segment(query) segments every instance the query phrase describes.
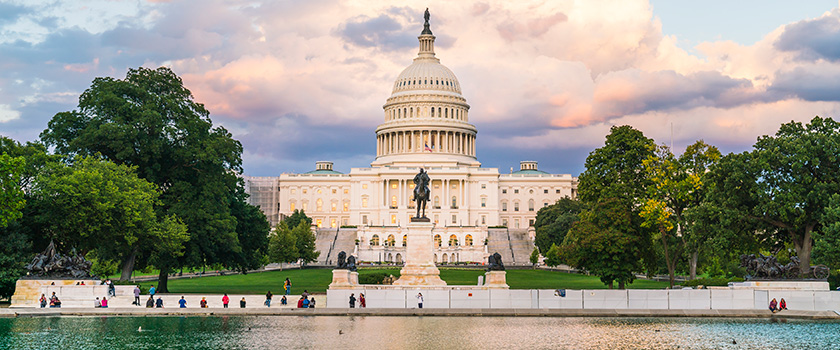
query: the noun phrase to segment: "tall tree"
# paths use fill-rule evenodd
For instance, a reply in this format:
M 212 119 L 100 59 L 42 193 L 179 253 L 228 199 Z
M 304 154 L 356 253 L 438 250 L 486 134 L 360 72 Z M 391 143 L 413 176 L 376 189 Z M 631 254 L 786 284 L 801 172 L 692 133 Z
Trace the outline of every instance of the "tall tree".
M 33 197 L 52 208 L 40 213 L 40 220 L 49 223 L 50 236 L 64 252 L 75 248 L 83 254 L 95 250 L 99 259 L 120 261 L 123 281 L 130 278 L 137 256 L 146 248 L 154 245 L 157 239 L 153 234 L 156 217 L 153 207 L 159 195 L 154 185 L 137 177 L 132 167 L 120 165 L 90 157 L 78 157 L 72 166 L 58 165 L 40 175 L 36 180 L 33 190 Z
M 237 219 L 236 230 L 241 248 L 238 253 L 232 256 L 233 260 L 228 264 L 235 267 L 244 274 L 250 269 L 257 269 L 265 264 L 266 257 L 269 240 L 270 225 L 262 211 L 258 208 L 245 202 L 245 193 L 241 191 L 237 191 L 237 196 L 233 202 L 231 207 L 233 216 Z
M 553 204 L 542 208 L 538 211 L 534 226 L 535 228 L 535 244 L 539 251 L 544 253 L 548 251 L 553 244 L 559 245 L 562 244 L 566 234 L 573 224 L 579 220 L 579 214 L 582 209 L 582 205 L 580 201 L 564 197 Z
M 628 274 L 627 267 L 639 273 L 644 268 L 652 270 L 655 260 L 655 252 L 651 240 L 650 230 L 641 226 L 642 220 L 638 203 L 646 196 L 646 190 L 651 184 L 650 179 L 645 175 L 643 162 L 653 155 L 655 147 L 654 141 L 646 137 L 639 131 L 629 126 L 613 126 L 610 133 L 606 138 L 605 145 L 591 152 L 585 163 L 586 169 L 579 179 L 579 198 L 587 209 L 581 213 L 581 225 L 575 224 L 564 240 L 561 255 L 569 259 L 566 263 L 576 267 L 585 268 L 601 276 L 603 281 L 618 281 L 620 289 L 633 280 L 632 273 Z M 625 223 L 615 224 L 604 218 L 618 218 L 626 214 L 631 214 Z M 586 252 L 600 252 L 605 255 L 586 257 Z M 584 233 L 593 235 L 588 238 L 582 236 Z M 575 237 L 568 237 L 577 230 Z
M 163 67 L 155 69 L 140 68 L 130 69 L 124 79 L 96 78 L 91 86 L 79 97 L 79 111 L 62 112 L 55 115 L 41 136 L 43 141 L 65 154 L 99 155 L 116 163 L 136 166 L 141 177 L 157 185 L 161 192 L 161 204 L 157 209 L 161 217 L 174 214 L 186 224 L 190 235 L 184 255 L 177 259 L 176 265 L 197 267 L 209 264 L 230 262 L 228 257 L 242 253 L 237 224 L 231 208 L 237 187 L 242 185 L 236 174 L 242 172 L 241 161 L 242 146 L 223 127 L 213 127 L 209 114 L 202 104 L 195 102 L 190 91 L 184 87 L 180 78 L 168 68 Z M 161 267 L 158 291 L 167 292 L 168 268 Z
M 21 211 L 25 205 L 24 192 L 20 187 L 21 177 L 25 164 L 25 159 L 22 157 L 13 157 L 3 152 L 0 156 L 0 228 L 5 227 L 12 221 L 22 217 Z
M 297 261 L 299 257 L 296 238 L 292 233 L 291 230 L 285 222 L 280 222 L 270 235 L 268 253 L 270 262 L 285 263 L 289 263 Z
M 316 261 L 321 252 L 315 250 L 315 236 L 312 231 L 312 228 L 305 221 L 301 221 L 298 226 L 291 230 L 293 235 L 294 235 L 298 253 L 298 257 L 301 262 L 301 267 L 308 263 Z
M 822 231 L 814 233 L 815 239 L 814 252 L 813 256 L 816 263 L 824 264 L 835 270 L 840 269 L 840 194 L 834 194 L 831 198 L 830 202 L 822 219 Z
M 700 249 L 706 237 L 701 230 L 691 231 L 692 222 L 686 220 L 685 212 L 699 206 L 704 198 L 706 191 L 705 177 L 709 166 L 720 159 L 720 153 L 715 147 L 707 145 L 701 140 L 687 147 L 683 155 L 677 158 L 666 145 L 658 147 L 655 153 L 644 161 L 645 173 L 651 181 L 646 197 L 641 204 L 641 215 L 644 219 L 643 226 L 655 229 L 662 246 L 668 272 L 670 285 L 673 287 L 676 265 L 683 257 L 683 252 L 689 250 L 690 279 L 696 278 L 696 268 Z
M 290 216 L 289 216 L 284 219 L 284 221 L 289 228 L 295 228 L 299 226 L 301 222 L 305 222 L 306 226 L 312 226 L 312 218 L 308 217 L 302 210 L 296 209 Z
M 808 124 L 793 122 L 783 124 L 774 136 L 763 136 L 758 139 L 751 152 L 723 158 L 719 166 L 713 168 L 711 178 L 715 183 L 712 195 L 717 204 L 743 220 L 751 221 L 755 232 L 765 231 L 773 235 L 775 243 L 792 242 L 800 261 L 800 270 L 809 271 L 815 231 L 821 230 L 823 216 L 833 194 L 840 193 L 840 124 L 829 118 L 814 117 Z

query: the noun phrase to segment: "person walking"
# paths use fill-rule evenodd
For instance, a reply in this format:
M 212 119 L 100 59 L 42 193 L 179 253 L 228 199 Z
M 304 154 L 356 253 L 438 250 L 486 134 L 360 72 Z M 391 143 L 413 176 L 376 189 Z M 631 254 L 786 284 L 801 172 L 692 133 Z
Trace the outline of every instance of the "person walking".
M 269 290 L 266 294 L 266 298 L 265 303 L 264 303 L 266 307 L 270 307 L 272 296 L 273 296 L 271 292 Z
M 47 297 L 46 299 L 45 294 L 42 294 L 39 300 L 41 309 L 42 308 L 45 308 L 47 304 Z
M 418 301 L 418 308 L 422 309 L 423 307 L 423 302 L 424 302 L 422 293 L 418 293 L 418 295 L 416 297 Z
M 187 301 L 185 299 L 183 295 L 179 301 L 179 307 L 182 308 L 186 308 Z
M 223 297 L 222 298 L 223 308 L 228 308 L 228 306 L 230 299 L 226 293 L 225 293 Z
M 133 304 L 137 306 L 141 306 L 140 301 L 140 296 L 141 292 L 140 287 L 139 285 L 136 285 L 134 289 L 134 294 L 135 300 Z
M 288 295 L 290 295 L 292 285 L 290 280 L 288 277 L 285 279 L 284 286 L 285 294 Z
M 105 281 L 108 287 L 108 296 L 111 297 L 115 296 L 115 286 L 113 282 L 109 279 Z
M 309 308 L 315 308 L 316 301 L 314 297 L 315 296 L 311 297 L 309 305 Z
M 355 308 L 355 305 L 356 299 L 353 292 L 350 296 L 349 299 L 349 307 L 351 308 Z
M 360 303 L 360 308 L 366 308 L 366 302 L 365 295 L 362 293 L 360 293 L 359 301 Z
M 240 301 L 240 308 L 246 308 L 246 300 L 244 296 Z
M 156 293 L 156 289 L 154 285 L 151 285 L 149 291 L 150 296 L 154 297 L 155 293 Z

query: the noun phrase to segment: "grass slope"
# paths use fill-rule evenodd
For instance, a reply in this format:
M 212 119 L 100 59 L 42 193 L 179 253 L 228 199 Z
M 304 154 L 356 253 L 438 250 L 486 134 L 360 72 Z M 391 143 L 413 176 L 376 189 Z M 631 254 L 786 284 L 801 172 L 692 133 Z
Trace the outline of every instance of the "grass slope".
M 292 282 L 292 293 L 298 294 L 304 290 L 324 294 L 332 278 L 332 269 L 291 269 L 282 271 L 272 271 L 242 275 L 215 276 L 185 279 L 174 279 L 169 281 L 169 288 L 172 293 L 197 293 L 218 294 L 225 293 L 248 294 L 263 294 L 269 291 L 278 295 L 283 293 L 283 281 L 288 277 Z M 597 277 L 542 270 L 507 270 L 507 282 L 512 289 L 606 289 Z M 475 269 L 451 269 L 443 268 L 440 277 L 450 285 L 476 285 L 478 276 L 483 275 L 484 271 Z M 636 289 L 661 289 L 667 287 L 667 282 L 661 282 L 645 280 L 637 280 L 627 288 Z M 399 268 L 386 269 L 366 268 L 359 270 L 360 275 L 382 272 L 399 276 Z

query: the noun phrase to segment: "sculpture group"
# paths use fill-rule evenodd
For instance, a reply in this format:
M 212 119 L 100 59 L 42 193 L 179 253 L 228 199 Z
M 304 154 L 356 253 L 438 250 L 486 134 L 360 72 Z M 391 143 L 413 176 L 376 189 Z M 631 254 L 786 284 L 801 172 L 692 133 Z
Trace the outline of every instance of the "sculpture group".
M 740 256 L 740 267 L 745 268 L 748 275 L 746 279 L 826 279 L 829 275 L 829 268 L 825 265 L 810 266 L 809 271 L 802 272 L 799 266 L 800 260 L 795 256 L 791 257 L 789 263 L 785 265 L 780 264 L 775 256 L 764 256 L 762 253 L 757 255 L 753 254 L 747 255 L 745 254 Z
M 31 262 L 25 266 L 29 277 L 40 278 L 69 278 L 78 279 L 90 277 L 90 270 L 92 263 L 74 251 L 71 255 L 62 255 L 56 251 L 55 244 L 51 241 L 47 248 L 41 253 L 35 256 Z
M 351 255 L 348 259 L 346 251 L 341 251 L 338 255 L 338 259 L 336 269 L 345 270 L 356 271 L 355 257 Z

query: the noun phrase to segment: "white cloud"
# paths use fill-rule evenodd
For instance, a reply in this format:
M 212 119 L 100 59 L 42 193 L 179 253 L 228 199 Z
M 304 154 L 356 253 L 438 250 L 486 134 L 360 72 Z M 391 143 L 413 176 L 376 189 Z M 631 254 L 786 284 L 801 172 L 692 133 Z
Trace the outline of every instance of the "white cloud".
M 0 123 L 8 122 L 20 118 L 21 113 L 13 109 L 8 105 L 4 104 L 0 104 Z

